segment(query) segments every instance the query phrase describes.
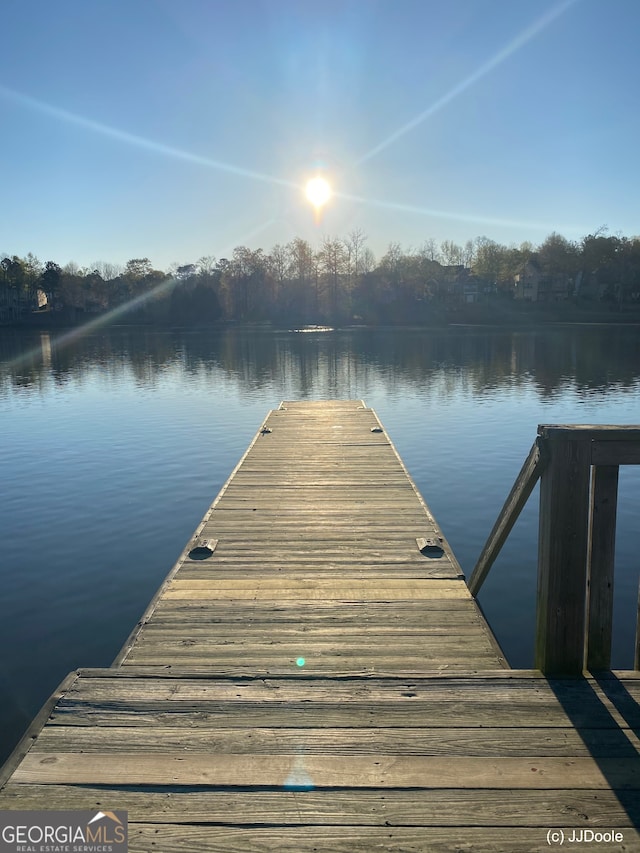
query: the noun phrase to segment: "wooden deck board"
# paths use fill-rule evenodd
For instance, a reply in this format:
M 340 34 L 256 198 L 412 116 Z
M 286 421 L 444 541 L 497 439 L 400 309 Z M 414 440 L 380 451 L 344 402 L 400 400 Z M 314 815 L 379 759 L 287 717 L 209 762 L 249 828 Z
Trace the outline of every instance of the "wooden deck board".
M 356 401 L 285 403 L 263 425 L 272 432 L 259 433 L 195 533 L 217 543 L 207 560 L 190 560 L 188 545 L 111 669 L 83 670 L 65 680 L 4 770 L 7 781 L 0 793 L 0 809 L 128 809 L 130 851 L 254 851 L 368 853 L 373 850 L 498 853 L 548 850 L 548 830 L 622 832 L 623 840 L 581 841 L 568 849 L 640 851 L 640 675 L 616 672 L 607 677 L 549 681 L 536 671 L 509 671 L 441 530 L 397 455 L 374 413 Z M 438 543 L 443 552 L 424 556 L 418 548 L 419 537 Z
M 372 827 L 385 825 L 422 827 L 437 826 L 457 829 L 466 826 L 509 827 L 514 835 L 513 827 L 568 827 L 568 820 L 581 820 L 580 826 L 594 828 L 610 826 L 614 817 L 620 829 L 633 826 L 633 820 L 640 820 L 640 799 L 630 815 L 622 809 L 614 792 L 582 789 L 576 791 L 510 790 L 507 797 L 503 790 L 425 789 L 375 791 L 363 789 L 324 791 L 214 790 L 143 790 L 69 785 L 56 787 L 57 800 L 69 808 L 102 808 L 107 801 L 114 809 L 127 809 L 137 816 L 136 824 L 198 824 L 211 828 L 221 824 L 226 827 L 256 825 L 314 828 L 327 825 Z M 10 784 L 1 794 L 3 807 L 37 809 L 51 794 L 51 785 Z M 448 832 L 449 841 L 456 842 L 456 833 Z
M 426 665 L 493 668 L 505 663 L 463 580 L 457 561 L 384 431 L 373 412 L 352 401 L 323 406 L 287 405 L 270 413 L 254 442 L 201 524 L 199 535 L 216 540 L 216 549 L 208 559 L 194 561 L 184 555 L 156 603 L 159 626 L 169 605 L 183 602 L 191 609 L 209 602 L 229 609 L 207 623 L 200 617 L 197 633 L 184 610 L 183 637 L 175 617 L 176 632 L 163 633 L 155 626 L 156 612 L 148 616 L 122 663 L 126 666 L 150 665 L 231 667 L 252 660 L 261 671 L 292 664 L 303 652 L 291 633 L 274 622 L 262 637 L 245 633 L 241 622 L 248 603 L 295 604 L 294 618 L 310 665 L 326 673 L 348 659 L 348 667 L 401 672 Z M 425 615 L 413 622 L 410 639 L 397 632 L 391 640 L 385 628 L 403 608 L 403 603 L 435 601 L 469 600 L 468 622 L 448 623 L 448 632 L 433 632 Z M 316 603 L 331 603 L 342 610 L 344 620 L 326 622 L 322 637 L 304 636 L 307 619 L 313 624 Z M 379 633 L 372 622 L 359 634 L 343 630 L 358 611 L 348 608 L 361 603 L 379 603 Z M 442 551 L 425 556 L 416 543 L 420 536 L 442 546 Z M 234 620 L 236 607 L 242 615 Z
M 551 681 L 534 672 L 507 671 L 401 678 L 223 678 L 201 676 L 159 677 L 153 669 L 129 669 L 128 675 L 115 669 L 80 673 L 58 701 L 50 720 L 0 796 L 0 808 L 33 808 L 44 803 L 61 808 L 125 808 L 129 811 L 131 850 L 186 850 L 201 842 L 206 850 L 380 850 L 453 851 L 525 851 L 546 848 L 548 829 L 621 831 L 624 841 L 606 844 L 604 850 L 636 850 L 640 841 L 640 769 L 636 734 L 640 729 L 640 678 L 619 675 L 604 682 L 595 679 Z M 603 843 L 582 843 L 574 849 L 603 850 Z
M 248 726 L 228 728 L 216 726 L 105 726 L 100 729 L 75 726 L 58 725 L 47 727 L 38 740 L 38 753 L 68 753 L 80 750 L 84 753 L 121 753 L 146 755 L 169 752 L 195 752 L 201 754 L 295 754 L 298 749 L 303 755 L 360 755 L 485 756 L 522 758 L 557 757 L 577 758 L 600 757 L 625 758 L 628 746 L 615 729 L 582 729 L 523 726 L 517 727 L 390 727 L 374 729 L 370 727 L 297 728 Z M 626 738 L 633 738 L 633 730 L 625 729 Z
M 16 783 L 60 784 L 158 785 L 228 787 L 315 788 L 438 788 L 495 789 L 498 785 L 504 789 L 602 788 L 608 784 L 615 789 L 632 789 L 640 792 L 640 766 L 634 766 L 624 758 L 558 757 L 425 756 L 376 753 L 372 755 L 331 753 L 327 755 L 305 754 L 299 749 L 291 753 L 281 750 L 276 754 L 204 753 L 165 750 L 161 753 L 39 753 L 32 749 L 13 776 Z
M 394 851 L 394 853 L 426 853 L 458 853 L 462 851 L 491 851 L 495 853 L 541 853 L 549 850 L 546 831 L 540 840 L 540 829 L 522 829 L 515 835 L 512 829 L 478 828 L 453 831 L 449 828 L 409 828 L 388 826 L 384 828 L 316 827 L 312 833 L 304 833 L 304 829 L 242 829 L 230 835 L 228 828 L 195 827 L 179 828 L 163 825 L 142 826 L 133 833 L 134 850 L 141 851 L 158 851 L 158 837 L 162 839 L 164 853 L 182 852 L 186 849 L 204 850 L 208 853 L 272 853 L 275 849 L 281 853 L 370 853 L 374 850 Z M 623 842 L 608 843 L 606 850 L 623 851 L 639 849 Z M 580 849 L 603 850 L 602 843 L 596 845 L 580 845 Z M 637 846 L 638 833 L 630 830 L 623 835 L 628 839 L 633 836 Z

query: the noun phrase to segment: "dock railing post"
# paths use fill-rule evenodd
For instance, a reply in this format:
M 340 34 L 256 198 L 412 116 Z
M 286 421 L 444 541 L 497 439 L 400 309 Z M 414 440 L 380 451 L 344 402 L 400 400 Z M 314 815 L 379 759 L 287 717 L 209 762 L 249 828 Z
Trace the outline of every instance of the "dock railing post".
M 615 544 L 619 465 L 640 465 L 640 425 L 568 425 L 539 425 L 537 438 L 501 511 L 468 582 L 471 595 L 477 594 L 536 482 L 541 477 L 538 549 L 538 579 L 535 666 L 547 675 L 579 675 L 586 669 L 590 671 L 609 670 L 611 663 Z M 634 667 L 640 671 L 640 589 Z
M 618 482 L 618 465 L 599 465 L 593 467 L 590 512 L 587 593 L 587 623 L 586 668 L 591 671 L 610 669 L 612 635 L 614 567 Z
M 634 670 L 640 671 L 640 582 L 639 584 L 638 595 L 637 610 L 636 633 L 635 639 L 634 662 Z
M 541 478 L 538 560 L 537 624 L 535 658 L 535 666 L 547 675 L 580 675 L 584 668 L 585 638 L 585 617 L 587 586 L 587 554 L 589 523 L 589 489 L 591 454 L 589 437 L 569 429 L 541 426 L 537 431 L 546 446 L 547 462 Z

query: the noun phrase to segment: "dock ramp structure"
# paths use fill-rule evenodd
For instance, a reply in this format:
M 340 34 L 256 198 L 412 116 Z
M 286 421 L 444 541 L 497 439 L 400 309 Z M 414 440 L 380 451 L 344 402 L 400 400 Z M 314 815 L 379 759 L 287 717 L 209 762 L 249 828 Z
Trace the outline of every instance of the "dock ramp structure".
M 74 671 L 45 706 L 0 774 L 0 809 L 128 810 L 129 849 L 146 853 L 276 851 L 284 853 L 369 853 L 373 851 L 539 851 L 553 849 L 640 851 L 639 673 L 548 679 L 539 670 L 510 670 L 447 542 L 374 412 L 359 401 L 286 402 L 270 413 L 110 669 Z

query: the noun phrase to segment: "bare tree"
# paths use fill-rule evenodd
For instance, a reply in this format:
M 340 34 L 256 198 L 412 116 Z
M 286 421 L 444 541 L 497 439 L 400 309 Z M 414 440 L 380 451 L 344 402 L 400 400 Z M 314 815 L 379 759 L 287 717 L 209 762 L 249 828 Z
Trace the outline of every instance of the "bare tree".
M 360 270 L 363 275 L 371 272 L 375 266 L 375 258 L 374 254 L 370 248 L 365 247 L 362 252 L 360 263 Z
M 280 244 L 276 244 L 272 249 L 271 252 L 267 257 L 267 261 L 269 269 L 276 283 L 278 296 L 281 293 L 288 276 L 291 263 L 289 248 Z
M 441 260 L 441 256 L 436 241 L 432 238 L 428 238 L 422 245 L 419 252 L 427 259 L 432 262 Z
M 344 244 L 341 239 L 325 237 L 319 253 L 320 266 L 326 277 L 330 298 L 329 310 L 332 317 L 336 318 L 338 314 L 339 292 L 340 279 L 346 272 L 347 253 Z
M 362 258 L 367 237 L 361 229 L 357 228 L 352 231 L 344 242 L 349 261 L 350 269 L 354 276 L 358 277 L 363 272 L 362 267 Z
M 474 241 L 468 240 L 462 249 L 462 262 L 466 268 L 472 268 L 475 256 L 475 246 Z
M 441 253 L 444 264 L 448 266 L 455 266 L 462 265 L 463 261 L 463 249 L 453 241 L 443 240 L 440 246 Z
M 198 259 L 197 264 L 198 273 L 202 276 L 208 277 L 211 276 L 216 265 L 216 260 L 214 256 L 203 256 Z
M 104 281 L 109 281 L 117 278 L 123 271 L 122 265 L 111 263 L 109 262 L 97 261 L 91 264 L 91 269 L 95 272 L 99 274 Z

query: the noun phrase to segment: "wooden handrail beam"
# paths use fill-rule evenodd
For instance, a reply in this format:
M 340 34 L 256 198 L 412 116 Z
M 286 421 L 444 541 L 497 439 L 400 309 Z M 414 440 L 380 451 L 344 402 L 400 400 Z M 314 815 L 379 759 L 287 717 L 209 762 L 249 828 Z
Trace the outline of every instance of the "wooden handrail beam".
M 640 464 L 640 440 L 594 440 L 591 445 L 591 464 L 599 466 L 608 466 L 626 464 L 631 464 L 635 465 Z
M 525 462 L 509 494 L 483 549 L 469 580 L 468 587 L 472 595 L 476 596 L 488 573 L 535 486 L 542 472 L 544 465 L 544 460 L 539 441 L 535 441 Z
M 575 441 L 631 441 L 636 442 L 640 441 L 640 425 L 593 425 L 589 424 L 559 425 L 540 424 L 538 428 L 538 435 L 543 438 L 554 439 L 561 439 Z

